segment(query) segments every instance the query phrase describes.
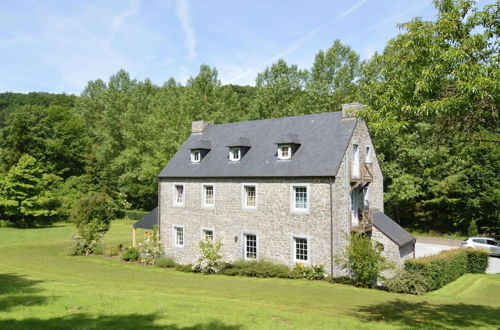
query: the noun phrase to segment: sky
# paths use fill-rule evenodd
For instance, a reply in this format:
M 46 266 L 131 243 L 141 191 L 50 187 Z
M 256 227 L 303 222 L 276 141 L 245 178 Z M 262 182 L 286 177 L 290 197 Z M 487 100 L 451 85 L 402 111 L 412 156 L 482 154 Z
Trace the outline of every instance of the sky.
M 405 22 L 416 16 L 431 20 L 437 15 L 431 0 L 298 0 L 216 0 L 43 0 L 0 0 L 0 91 L 24 92 L 39 91 L 79 95 L 90 80 L 101 79 L 105 81 L 120 69 L 124 69 L 134 78 L 141 80 L 148 78 L 160 86 L 171 77 L 184 84 L 188 78 L 197 74 L 202 63 L 217 68 L 222 84 L 254 85 L 257 74 L 281 58 L 304 69 L 310 68 L 318 51 L 328 49 L 336 38 L 350 46 L 364 59 L 384 49 L 386 42 L 398 34 L 397 23 Z

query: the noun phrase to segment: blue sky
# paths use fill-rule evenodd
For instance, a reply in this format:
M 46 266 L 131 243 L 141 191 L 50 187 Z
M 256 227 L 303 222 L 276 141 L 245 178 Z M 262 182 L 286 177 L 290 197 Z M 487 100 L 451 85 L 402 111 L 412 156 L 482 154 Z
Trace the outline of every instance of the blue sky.
M 204 63 L 217 68 L 222 83 L 248 84 L 253 85 L 257 74 L 280 58 L 304 68 L 309 68 L 318 50 L 330 48 L 335 38 L 350 46 L 364 58 L 369 58 L 374 52 L 383 50 L 386 42 L 398 33 L 397 24 L 418 16 L 431 20 L 436 13 L 430 0 L 355 0 L 349 1 L 331 0 L 299 1 L 251 0 L 247 1 L 183 0 L 82 0 L 0 1 L 0 91 L 28 92 L 33 91 L 62 92 L 79 94 L 90 80 L 105 79 L 122 68 L 138 79 L 150 78 L 155 84 L 163 84 L 170 76 L 183 83 L 198 72 L 199 65 Z

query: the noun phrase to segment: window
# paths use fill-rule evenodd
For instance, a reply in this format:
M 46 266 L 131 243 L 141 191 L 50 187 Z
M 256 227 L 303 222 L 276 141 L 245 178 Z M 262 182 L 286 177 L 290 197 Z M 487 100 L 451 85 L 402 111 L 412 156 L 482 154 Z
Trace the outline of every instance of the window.
M 175 226 L 174 229 L 174 238 L 175 246 L 179 247 L 183 247 L 184 245 L 184 232 L 183 227 L 177 226 Z
M 308 262 L 308 242 L 307 238 L 299 237 L 294 237 L 294 247 L 295 253 L 294 257 L 296 262 Z
M 366 146 L 366 152 L 365 159 L 365 163 L 369 163 L 373 162 L 371 160 L 371 150 L 370 146 Z
M 184 205 L 184 186 L 180 184 L 176 184 L 175 186 L 174 184 L 174 205 Z
M 244 188 L 244 207 L 249 208 L 254 208 L 257 206 L 256 199 L 256 186 L 252 185 L 245 185 Z
M 229 157 L 230 161 L 239 161 L 241 158 L 241 153 L 240 148 L 230 148 L 230 150 Z
M 360 174 L 359 157 L 359 145 L 357 144 L 353 144 L 353 152 L 352 171 L 352 176 L 356 178 L 359 178 Z
M 473 242 L 482 244 L 486 244 L 486 240 L 484 239 L 472 239 Z
M 199 150 L 192 150 L 191 153 L 191 162 L 195 163 L 199 163 L 201 160 L 201 151 Z
M 203 206 L 208 207 L 213 207 L 214 205 L 214 186 L 212 185 L 204 185 L 203 188 Z
M 290 145 L 286 144 L 284 145 L 279 145 L 278 148 L 278 159 L 284 160 L 289 159 L 291 159 L 291 150 Z
M 203 229 L 203 235 L 204 239 L 208 240 L 212 240 L 214 239 L 214 235 L 213 230 L 209 229 Z
M 370 204 L 369 201 L 369 191 L 368 187 L 365 187 L 363 190 L 364 207 L 364 209 L 368 209 L 370 208 L 369 205 Z
M 302 212 L 307 211 L 309 206 L 308 199 L 308 187 L 306 186 L 293 186 L 292 197 L 292 207 L 293 211 L 297 211 Z
M 245 250 L 245 259 L 257 259 L 257 240 L 256 235 L 250 234 L 245 234 L 245 238 L 244 243 L 245 243 L 245 247 L 244 252 Z

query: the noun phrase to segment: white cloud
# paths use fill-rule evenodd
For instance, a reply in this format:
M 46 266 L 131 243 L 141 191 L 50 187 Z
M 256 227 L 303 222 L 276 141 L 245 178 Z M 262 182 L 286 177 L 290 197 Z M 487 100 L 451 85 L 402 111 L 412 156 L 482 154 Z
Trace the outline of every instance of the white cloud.
M 366 4 L 367 0 L 362 0 L 358 2 L 351 7 L 336 16 L 337 19 L 341 19 L 349 15 L 364 4 L 365 2 Z
M 184 31 L 185 37 L 184 41 L 184 45 L 188 53 L 187 59 L 189 60 L 194 58 L 196 55 L 196 37 L 193 29 L 191 23 L 191 19 L 189 11 L 189 5 L 187 0 L 177 0 L 176 5 L 176 13 L 179 20 Z
M 114 33 L 121 28 L 124 22 L 127 18 L 135 16 L 138 12 L 139 6 L 139 0 L 130 0 L 129 5 L 129 7 L 124 10 L 120 12 L 114 17 L 112 19 L 112 34 Z

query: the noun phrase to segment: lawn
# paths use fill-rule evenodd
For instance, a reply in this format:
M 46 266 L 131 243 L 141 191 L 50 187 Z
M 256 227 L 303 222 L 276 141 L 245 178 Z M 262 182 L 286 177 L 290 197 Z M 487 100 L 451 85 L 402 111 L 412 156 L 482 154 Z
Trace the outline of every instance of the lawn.
M 500 324 L 500 275 L 466 275 L 440 290 L 422 297 L 394 294 L 376 290 L 360 289 L 342 285 L 302 280 L 262 279 L 194 274 L 127 263 L 104 257 L 69 257 L 66 252 L 73 228 L 65 223 L 51 227 L 32 229 L 0 228 L 0 329 L 100 329 L 105 328 L 128 329 L 174 329 L 321 328 L 422 328 L 498 328 Z M 131 237 L 131 221 L 114 221 L 107 242 L 129 244 Z

